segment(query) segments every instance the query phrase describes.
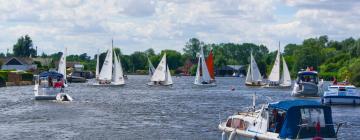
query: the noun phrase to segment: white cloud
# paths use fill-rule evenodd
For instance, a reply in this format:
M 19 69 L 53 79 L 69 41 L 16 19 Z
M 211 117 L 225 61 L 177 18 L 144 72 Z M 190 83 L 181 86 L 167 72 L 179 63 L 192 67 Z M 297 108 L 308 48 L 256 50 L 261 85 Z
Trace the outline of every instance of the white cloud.
M 98 49 L 104 50 L 111 45 L 111 39 L 114 38 L 116 46 L 121 47 L 124 53 L 128 54 L 135 51 L 141 51 L 152 47 L 157 51 L 164 49 L 172 49 L 181 50 L 188 39 L 192 37 L 197 37 L 206 42 L 214 43 L 227 42 L 253 42 L 257 44 L 265 44 L 272 50 L 276 49 L 278 40 L 285 43 L 300 43 L 303 39 L 323 35 L 329 35 L 330 39 L 341 39 L 352 36 L 357 37 L 360 30 L 357 26 L 360 21 L 360 5 L 358 1 L 316 0 L 306 0 L 302 1 L 290 0 L 211 0 L 146 0 L 142 1 L 132 0 L 105 0 L 101 1 L 79 0 L 50 1 L 44 0 L 23 1 L 17 0 L 10 1 L 6 0 L 0 0 L 0 41 L 0 50 L 4 51 L 12 46 L 20 35 L 29 34 L 33 39 L 35 45 L 39 46 L 39 50 L 51 53 L 62 51 L 65 46 L 73 49 L 70 53 L 88 53 L 92 55 L 96 53 Z M 282 7 L 293 9 L 294 13 L 286 13 L 286 10 L 282 11 Z M 278 18 L 279 13 L 287 16 L 285 21 Z

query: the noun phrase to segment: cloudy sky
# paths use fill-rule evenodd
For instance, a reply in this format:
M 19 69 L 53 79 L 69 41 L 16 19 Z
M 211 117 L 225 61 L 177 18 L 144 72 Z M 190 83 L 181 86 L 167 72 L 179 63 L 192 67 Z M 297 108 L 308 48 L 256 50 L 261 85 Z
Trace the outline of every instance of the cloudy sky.
M 267 45 L 270 50 L 277 48 L 277 42 L 281 41 L 283 45 L 290 43 L 301 43 L 302 39 L 324 35 L 328 35 L 330 39 L 339 40 L 352 36 L 358 38 L 360 34 L 360 1 L 356 0 L 25 0 L 0 0 L 0 52 L 6 52 L 7 48 L 11 50 L 12 46 L 21 35 L 29 34 L 33 40 L 34 45 L 38 46 L 39 52 L 52 53 L 62 51 L 64 47 L 68 47 L 69 54 L 87 53 L 93 55 L 98 50 L 102 51 L 111 46 L 111 39 L 114 38 L 114 45 L 121 48 L 124 54 L 129 54 L 135 51 L 142 51 L 153 47 L 157 53 L 163 49 L 170 49 L 181 50 L 188 39 L 194 37 L 208 43 L 233 42 L 241 43 L 248 42 Z

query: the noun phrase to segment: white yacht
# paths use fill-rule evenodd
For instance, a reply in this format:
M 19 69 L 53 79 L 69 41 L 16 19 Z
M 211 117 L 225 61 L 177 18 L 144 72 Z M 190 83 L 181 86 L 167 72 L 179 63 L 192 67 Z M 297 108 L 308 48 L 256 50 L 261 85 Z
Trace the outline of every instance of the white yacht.
M 69 95 L 65 93 L 64 88 L 65 88 L 64 83 L 64 77 L 62 74 L 55 72 L 43 72 L 39 74 L 41 75 L 36 75 L 34 76 L 35 80 L 35 85 L 33 90 L 35 95 L 35 100 L 52 100 L 67 101 L 71 101 L 73 100 Z
M 259 70 L 256 62 L 251 52 L 251 57 L 250 64 L 248 68 L 246 77 L 245 84 L 247 86 L 263 86 L 264 84 L 262 80 L 263 80 Z
M 324 92 L 323 85 L 323 81 L 319 79 L 318 74 L 316 71 L 310 70 L 308 67 L 307 70 L 298 72 L 298 75 L 291 94 L 292 96 L 303 97 L 321 97 Z
M 288 140 L 292 139 L 303 140 L 319 139 L 324 140 L 333 140 L 337 139 L 337 132 L 335 132 L 334 125 L 332 118 L 331 106 L 321 105 L 319 102 L 306 100 L 287 100 L 263 105 L 261 109 L 256 111 L 254 110 L 246 112 L 240 112 L 230 116 L 225 122 L 220 123 L 218 127 L 222 132 L 222 140 L 252 140 L 256 139 L 265 140 Z
M 325 91 L 323 96 L 322 98 L 322 102 L 325 104 L 335 105 L 336 104 L 341 104 L 345 105 L 348 104 L 352 105 L 356 105 L 360 104 L 360 95 L 355 86 L 351 85 L 342 84 L 338 84 L 336 85 L 332 85 L 328 87 L 328 91 Z

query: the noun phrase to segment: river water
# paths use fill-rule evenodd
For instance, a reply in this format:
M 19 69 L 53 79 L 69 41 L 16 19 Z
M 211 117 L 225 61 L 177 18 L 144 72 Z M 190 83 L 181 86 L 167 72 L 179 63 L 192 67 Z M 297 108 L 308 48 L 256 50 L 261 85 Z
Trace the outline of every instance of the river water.
M 221 139 L 221 133 L 217 127 L 220 121 L 224 121 L 227 117 L 238 111 L 244 111 L 251 105 L 253 92 L 257 92 L 257 104 L 295 98 L 290 96 L 291 89 L 275 89 L 249 88 L 244 86 L 244 78 L 217 78 L 217 86 L 205 88 L 194 87 L 192 84 L 194 77 L 183 77 L 177 78 L 173 77 L 174 85 L 170 87 L 150 87 L 145 85 L 149 78 L 148 76 L 129 76 L 125 86 L 121 87 L 92 87 L 85 84 L 71 84 L 67 91 L 75 100 L 67 103 L 50 101 L 35 101 L 33 98 L 33 86 L 13 87 L 8 87 L 0 88 L 0 139 L 113 139 L 215 139 Z M 334 122 L 348 122 L 352 124 L 340 129 L 339 134 L 342 139 L 360 139 L 359 132 L 360 134 L 359 123 L 360 107 L 346 106 L 336 106 L 332 108 Z M 235 88 L 235 91 L 231 91 L 230 88 Z

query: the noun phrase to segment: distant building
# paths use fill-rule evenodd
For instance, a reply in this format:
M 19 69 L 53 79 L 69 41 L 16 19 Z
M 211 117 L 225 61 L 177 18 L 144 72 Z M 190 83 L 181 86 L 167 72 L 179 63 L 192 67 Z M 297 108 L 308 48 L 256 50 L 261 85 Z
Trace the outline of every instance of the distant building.
M 46 58 L 36 57 L 38 58 L 33 58 L 31 59 L 35 62 L 39 62 L 41 65 L 42 66 L 50 66 L 52 61 L 52 58 Z
M 83 65 L 79 62 L 72 61 L 68 61 L 67 60 L 66 65 L 67 70 L 69 68 L 75 71 L 82 71 L 84 69 L 84 65 Z M 58 68 L 59 61 L 56 61 L 55 64 L 57 70 Z
M 11 57 L 7 58 L 0 60 L 1 62 L 2 60 L 3 64 L 1 67 L 2 70 L 22 70 L 24 71 L 35 70 L 37 69 L 37 65 L 32 62 L 35 62 L 31 59 L 33 58 L 17 57 Z
M 246 69 L 244 65 L 227 65 L 217 68 L 216 69 L 216 76 L 235 76 L 246 75 Z

